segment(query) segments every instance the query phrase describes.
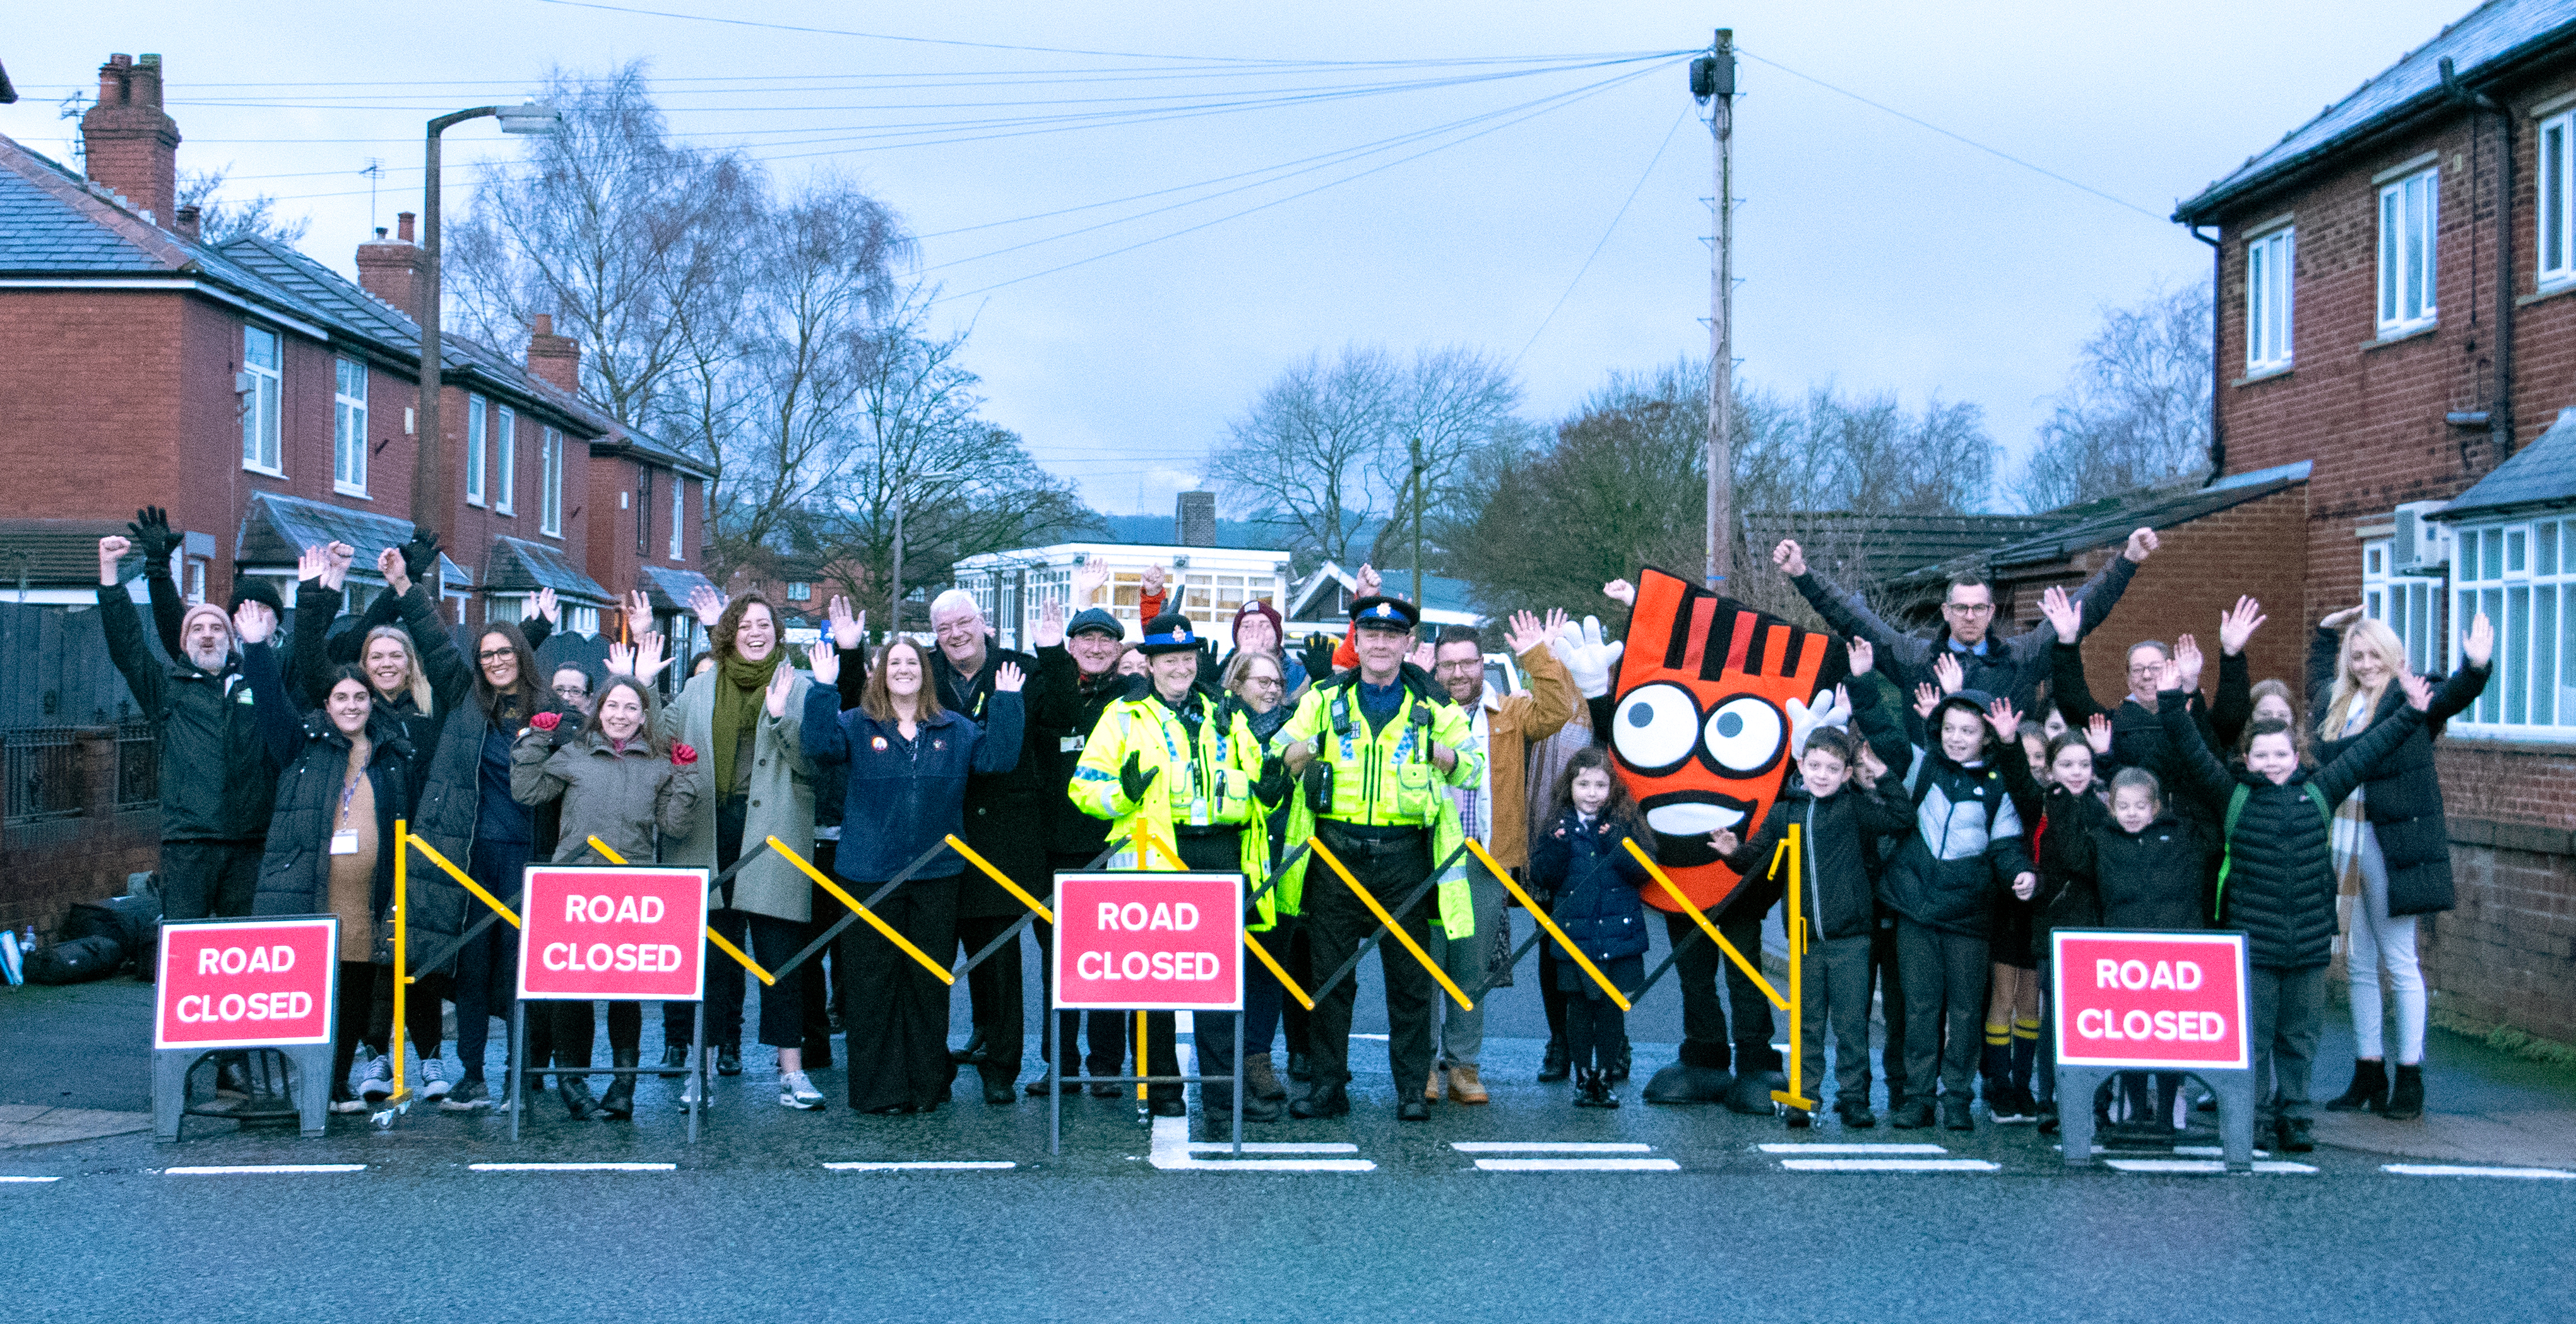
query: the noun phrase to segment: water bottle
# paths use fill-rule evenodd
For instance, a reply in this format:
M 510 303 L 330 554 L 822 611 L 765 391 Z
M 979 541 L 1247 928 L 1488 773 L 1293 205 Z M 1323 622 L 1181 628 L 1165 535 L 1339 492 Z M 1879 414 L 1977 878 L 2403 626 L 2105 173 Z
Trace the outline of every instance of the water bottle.
M 38 944 L 37 932 L 32 924 L 27 924 L 20 936 L 19 943 L 22 958 L 33 953 L 36 949 Z

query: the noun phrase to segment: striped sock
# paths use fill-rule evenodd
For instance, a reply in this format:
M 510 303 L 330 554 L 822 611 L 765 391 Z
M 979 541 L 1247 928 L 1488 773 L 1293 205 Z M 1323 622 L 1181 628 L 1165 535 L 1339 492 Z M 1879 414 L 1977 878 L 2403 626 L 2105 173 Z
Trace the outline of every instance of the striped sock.
M 2012 1042 L 2010 1047 L 2011 1079 L 2017 1088 L 2028 1090 L 2038 1054 L 2040 1022 L 2016 1018 L 2012 1028 Z
M 1985 1044 L 1983 1056 L 1983 1074 L 1990 1083 L 2000 1083 L 2008 1080 L 2010 1064 L 2010 1039 L 2008 1025 L 1988 1021 L 1985 1025 Z

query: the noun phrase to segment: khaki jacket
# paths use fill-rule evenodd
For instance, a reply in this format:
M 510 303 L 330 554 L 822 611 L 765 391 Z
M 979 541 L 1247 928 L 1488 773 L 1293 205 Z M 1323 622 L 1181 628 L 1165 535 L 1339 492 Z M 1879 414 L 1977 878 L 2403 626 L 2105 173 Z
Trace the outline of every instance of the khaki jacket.
M 1487 827 L 1489 853 L 1507 869 L 1527 865 L 1529 814 L 1525 781 L 1529 747 L 1550 738 L 1572 718 L 1581 702 L 1563 665 L 1543 643 L 1517 655 L 1518 668 L 1529 678 L 1529 690 L 1487 702 L 1488 751 L 1485 764 L 1490 780 L 1492 815 Z

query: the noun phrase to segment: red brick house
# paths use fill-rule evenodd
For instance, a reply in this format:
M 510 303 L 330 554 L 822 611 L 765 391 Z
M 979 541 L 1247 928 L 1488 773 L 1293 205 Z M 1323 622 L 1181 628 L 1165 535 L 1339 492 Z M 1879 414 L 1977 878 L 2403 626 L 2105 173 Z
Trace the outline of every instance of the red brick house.
M 2398 630 L 2415 667 L 2441 673 L 2456 664 L 2458 630 L 2479 609 L 2494 619 L 2499 638 L 2495 679 L 2482 703 L 2451 723 L 2439 749 L 2460 891 L 2458 910 L 2435 923 L 2424 957 L 2439 1006 L 2470 1019 L 2576 1043 L 2576 593 L 2576 507 L 2576 436 L 2541 429 L 2576 400 L 2576 293 L 2576 4 L 2492 0 L 2179 207 L 2174 218 L 2215 248 L 2217 385 L 2212 466 L 2217 482 L 2304 464 L 2308 480 L 2260 504 L 2296 499 L 2297 518 L 2275 511 L 2233 575 L 2296 579 L 2304 591 L 2265 598 L 2283 655 L 2257 668 L 2301 682 L 2292 655 L 2321 616 L 2359 601 Z M 2116 633 L 2166 631 L 2143 574 Z

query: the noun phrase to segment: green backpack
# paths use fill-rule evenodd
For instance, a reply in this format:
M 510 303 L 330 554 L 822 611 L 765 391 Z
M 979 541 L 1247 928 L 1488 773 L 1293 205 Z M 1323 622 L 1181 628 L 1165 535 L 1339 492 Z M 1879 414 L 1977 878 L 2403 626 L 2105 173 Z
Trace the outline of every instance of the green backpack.
M 2232 867 L 2233 836 L 2243 810 L 2250 797 L 2250 787 L 2239 783 L 2230 798 L 2223 825 L 2223 859 L 2217 878 L 2216 894 L 2213 901 L 2213 923 L 2223 923 L 2225 885 Z M 2330 833 L 2333 813 L 2321 790 L 2311 782 L 2302 784 L 2302 789 L 2318 809 Z

